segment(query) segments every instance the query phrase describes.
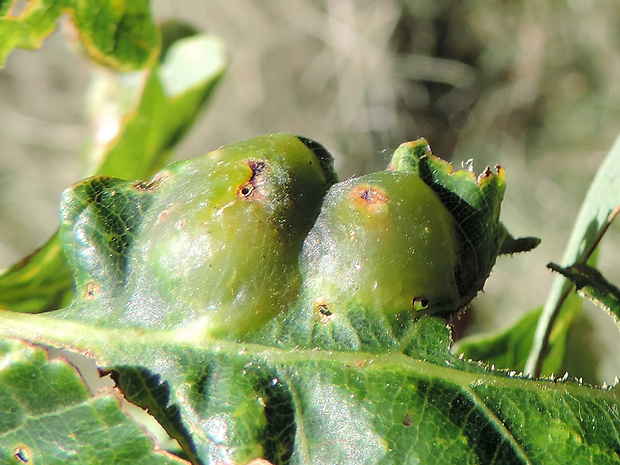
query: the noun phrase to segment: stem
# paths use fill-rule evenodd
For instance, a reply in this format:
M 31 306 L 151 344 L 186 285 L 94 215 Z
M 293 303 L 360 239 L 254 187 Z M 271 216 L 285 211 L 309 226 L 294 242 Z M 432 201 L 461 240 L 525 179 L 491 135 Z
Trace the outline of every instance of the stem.
M 525 368 L 525 373 L 532 373 L 533 377 L 537 378 L 541 376 L 543 363 L 549 351 L 549 339 L 556 320 L 566 299 L 572 290 L 573 286 L 568 284 L 567 278 L 563 278 L 565 286 L 555 306 L 546 319 L 546 323 L 542 327 L 544 331 L 543 335 L 538 338 L 535 334 L 534 341 L 534 347 L 528 358 Z M 546 312 L 544 309 L 540 319 L 542 320 Z M 538 333 L 541 327 L 539 323 L 536 333 Z

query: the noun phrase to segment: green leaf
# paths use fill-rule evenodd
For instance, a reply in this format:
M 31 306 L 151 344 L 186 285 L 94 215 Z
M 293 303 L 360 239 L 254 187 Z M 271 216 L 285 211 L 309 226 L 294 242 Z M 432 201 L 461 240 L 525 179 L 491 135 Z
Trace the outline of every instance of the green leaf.
M 119 398 L 112 393 L 101 393 L 91 396 L 77 370 L 62 359 L 48 360 L 47 351 L 16 340 L 2 339 L 0 346 L 0 462 L 8 464 L 20 464 L 24 463 L 43 464 L 69 463 L 82 464 L 178 464 L 187 463 L 165 452 L 156 451 L 151 439 L 138 425 L 121 410 Z
M 587 262 L 613 219 L 620 201 L 620 185 L 617 181 L 620 176 L 620 138 L 618 138 L 603 163 L 598 170 L 584 201 L 567 245 L 560 265 L 565 266 Z M 559 276 L 554 282 L 544 306 L 542 314 L 537 326 L 533 345 L 526 364 L 526 371 L 538 376 L 542 371 L 546 356 L 552 351 L 554 345 L 564 343 L 570 323 L 577 315 L 574 303 L 569 298 L 572 285 L 566 278 Z M 556 325 L 563 327 L 563 331 L 557 331 Z M 594 265 L 591 258 L 590 265 Z
M 3 1 L 0 10 L 0 67 L 3 67 L 11 51 L 16 48 L 36 49 L 40 47 L 44 39 L 53 32 L 61 14 L 69 13 L 79 33 L 82 43 L 92 59 L 98 62 L 117 69 L 127 71 L 143 68 L 154 62 L 158 52 L 160 40 L 157 29 L 151 18 L 148 0 L 104 0 L 93 2 L 86 0 L 30 0 L 21 12 L 15 15 L 12 11 L 23 3 L 18 0 Z
M 222 75 L 225 67 L 223 46 L 218 39 L 208 35 L 197 35 L 189 37 L 180 36 L 168 49 L 162 64 L 139 74 L 120 74 L 105 72 L 96 80 L 93 119 L 98 122 L 97 137 L 91 151 L 91 173 L 134 179 L 149 177 L 165 163 L 172 149 L 186 133 L 201 112 Z M 0 308 L 24 312 L 37 313 L 66 306 L 73 295 L 72 274 L 62 253 L 56 233 L 40 250 L 4 271 L 0 276 Z M 166 37 L 171 27 L 163 26 Z
M 42 247 L 20 261 L 0 273 L 0 308 L 29 313 L 36 313 L 47 310 L 61 308 L 69 304 L 73 295 L 73 273 L 66 263 L 57 233 L 55 233 Z
M 80 34 L 80 38 L 91 58 L 98 62 L 117 69 L 125 71 L 142 68 L 155 61 L 157 54 L 160 40 L 157 28 L 151 18 L 149 0 L 130 0 L 116 1 L 110 0 L 100 1 L 95 5 L 87 0 L 75 0 L 73 13 L 76 26 Z
M 208 339 L 199 330 L 127 329 L 62 320 L 49 315 L 29 315 L 3 312 L 0 317 L 0 331 L 4 334 L 38 335 L 48 341 L 96 352 L 106 369 L 115 371 L 120 385 L 130 399 L 141 398 L 155 415 L 167 414 L 160 419 L 171 435 L 185 439 L 189 453 L 206 463 L 219 460 L 244 462 L 261 455 L 274 463 L 407 463 L 418 460 L 423 463 L 611 463 L 620 447 L 618 410 L 620 403 L 617 389 L 602 390 L 568 382 L 535 381 L 511 376 L 505 372 L 490 372 L 482 366 L 457 359 L 448 352 L 449 332 L 443 320 L 425 316 L 415 324 L 415 337 L 405 353 L 394 351 L 378 353 L 279 348 L 268 345 Z
M 620 289 L 605 279 L 603 275 L 596 269 L 586 264 L 576 264 L 570 267 L 562 267 L 551 263 L 547 266 L 562 275 L 574 283 L 579 295 L 588 299 L 603 309 L 609 314 L 620 329 Z
M 150 176 L 163 166 L 170 155 L 170 151 L 191 128 L 223 74 L 225 66 L 224 47 L 218 38 L 204 34 L 180 38 L 167 49 L 160 65 L 138 74 L 122 75 L 114 73 L 102 73 L 94 83 L 93 100 L 90 104 L 93 109 L 93 118 L 98 124 L 95 145 L 92 150 L 93 173 L 129 179 L 138 179 Z
M 510 254 L 525 252 L 530 251 L 537 247 L 541 242 L 540 238 L 533 237 L 529 237 L 515 238 L 508 233 L 507 232 L 505 237 L 500 249 L 499 254 L 503 255 Z

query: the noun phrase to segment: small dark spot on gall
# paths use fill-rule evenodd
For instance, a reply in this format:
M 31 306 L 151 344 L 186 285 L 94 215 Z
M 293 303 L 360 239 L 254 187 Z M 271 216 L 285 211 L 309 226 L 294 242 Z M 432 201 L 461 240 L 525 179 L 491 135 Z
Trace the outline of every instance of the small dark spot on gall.
M 98 284 L 93 282 L 89 282 L 88 284 L 87 282 L 86 288 L 84 293 L 84 297 L 89 300 L 93 299 L 101 292 L 101 288 Z
M 362 184 L 354 187 L 350 192 L 350 198 L 353 204 L 356 208 L 370 212 L 378 213 L 385 210 L 387 206 L 389 197 L 385 190 L 377 186 Z
M 329 309 L 329 307 L 325 304 L 319 304 L 317 307 L 318 311 L 323 315 L 328 317 L 332 315 L 332 313 Z
M 328 304 L 326 300 L 323 296 L 319 296 L 314 303 L 315 312 L 319 312 L 320 320 L 325 321 L 334 313 L 330 309 Z
M 29 463 L 30 461 L 28 457 L 29 454 L 27 449 L 25 447 L 21 446 L 14 449 L 13 456 L 16 459 L 20 461 L 20 463 Z
M 428 307 L 429 306 L 429 302 L 426 298 L 419 296 L 413 298 L 412 302 L 412 306 L 414 310 L 422 310 Z
M 251 182 L 249 182 L 239 187 L 238 194 L 240 196 L 246 198 L 252 193 L 253 189 Z
M 248 160 L 247 163 L 252 172 L 250 179 L 239 187 L 237 191 L 237 196 L 244 198 L 248 198 L 252 197 L 252 199 L 256 200 L 261 197 L 260 192 L 260 187 L 264 180 L 261 174 L 266 170 L 267 166 L 266 162 L 262 160 Z
M 403 420 L 403 425 L 407 427 L 411 426 L 412 422 L 412 419 L 410 415 L 408 414 L 406 414 L 404 419 Z
M 385 196 L 380 192 L 370 187 L 366 187 L 368 188 L 363 189 L 360 195 L 361 199 L 371 203 L 385 201 Z

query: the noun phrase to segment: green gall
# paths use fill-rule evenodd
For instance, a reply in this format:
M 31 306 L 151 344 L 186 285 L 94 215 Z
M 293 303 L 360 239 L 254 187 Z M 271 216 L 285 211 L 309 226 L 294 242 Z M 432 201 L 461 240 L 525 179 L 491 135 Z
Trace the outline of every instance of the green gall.
M 63 234 L 72 238 L 74 259 L 78 269 L 78 287 L 84 289 L 68 313 L 133 326 L 189 327 L 213 336 L 238 335 L 265 322 L 283 309 L 297 294 L 301 283 L 298 267 L 298 259 L 303 241 L 318 214 L 323 196 L 335 179 L 329 154 L 316 142 L 286 134 L 275 134 L 225 146 L 197 158 L 171 164 L 148 183 L 123 184 L 113 193 L 103 188 L 79 214 L 83 221 L 77 221 L 74 212 L 84 199 L 74 193 L 91 188 L 92 180 L 65 193 Z M 121 225 L 122 247 L 111 251 L 109 243 L 94 224 L 102 222 L 112 226 L 116 221 Z M 92 262 L 94 256 L 100 269 L 114 268 L 114 275 L 96 273 L 93 266 L 84 267 L 85 257 Z M 149 200 L 114 203 L 114 199 L 135 197 Z M 103 304 L 109 308 L 91 312 L 90 306 Z M 103 208 L 96 202 L 103 198 L 113 199 Z M 127 229 L 125 217 L 131 219 L 131 230 Z M 94 226 L 85 229 L 84 222 Z
M 465 307 L 482 287 L 499 253 L 524 249 L 523 240 L 511 238 L 499 220 L 500 207 L 505 188 L 503 169 L 498 167 L 496 175 L 487 168 L 478 178 L 469 170 L 454 171 L 450 164 L 434 156 L 424 139 L 403 144 L 395 151 L 387 170 L 337 183 L 330 155 L 318 142 L 288 134 L 272 134 L 225 146 L 197 158 L 170 164 L 149 181 L 127 181 L 106 177 L 91 177 L 63 193 L 61 237 L 68 260 L 75 270 L 77 294 L 69 309 L 58 312 L 65 317 L 119 326 L 181 329 L 201 337 L 248 338 L 268 334 L 275 342 L 353 350 L 363 347 L 393 347 L 405 336 L 411 323 L 421 314 L 450 315 Z
M 416 174 L 385 171 L 364 176 L 337 184 L 328 192 L 321 211 L 304 244 L 301 264 L 304 283 L 304 300 L 324 317 L 346 313 L 349 308 L 361 306 L 375 312 L 390 315 L 406 312 L 423 310 L 435 313 L 454 311 L 458 306 L 459 298 L 455 277 L 458 255 L 456 224 L 436 194 Z
M 488 166 L 476 177 L 471 164 L 468 169 L 454 170 L 451 164 L 434 155 L 425 139 L 402 143 L 394 153 L 388 167 L 390 171 L 416 174 L 435 192 L 455 220 L 459 246 L 459 260 L 455 271 L 460 298 L 459 304 L 453 311 L 466 307 L 469 303 L 483 287 L 499 254 L 531 250 L 541 241 L 535 238 L 525 238 L 513 239 L 500 221 L 501 204 L 505 191 L 505 176 L 503 168 L 497 165 L 494 173 Z

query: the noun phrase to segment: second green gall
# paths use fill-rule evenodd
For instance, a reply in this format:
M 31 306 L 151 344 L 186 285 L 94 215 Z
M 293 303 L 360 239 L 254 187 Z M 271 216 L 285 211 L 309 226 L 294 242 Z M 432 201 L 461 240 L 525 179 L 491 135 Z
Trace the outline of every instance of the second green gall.
M 405 311 L 424 310 L 435 313 L 454 311 L 458 307 L 459 299 L 455 277 L 458 250 L 455 221 L 434 192 L 415 174 L 390 171 L 383 171 L 336 184 L 327 194 L 320 214 L 305 242 L 301 262 L 305 295 L 323 315 L 334 315 L 346 312 L 348 308 L 362 306 L 375 312 L 394 314 Z

